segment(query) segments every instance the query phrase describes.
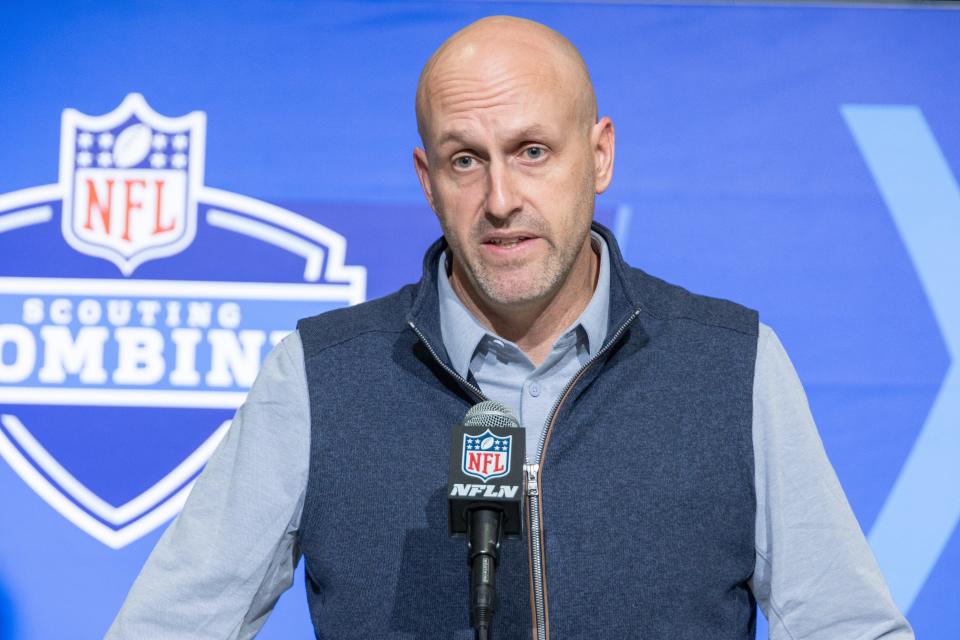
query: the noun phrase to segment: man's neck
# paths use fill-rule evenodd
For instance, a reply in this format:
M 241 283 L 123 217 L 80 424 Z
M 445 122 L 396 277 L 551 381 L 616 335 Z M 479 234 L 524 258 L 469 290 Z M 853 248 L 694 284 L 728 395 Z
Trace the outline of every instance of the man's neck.
M 517 345 L 535 366 L 539 366 L 550 353 L 557 339 L 583 312 L 589 303 L 595 289 L 599 272 L 600 258 L 588 240 L 587 250 L 581 252 L 566 278 L 555 295 L 544 301 L 534 301 L 521 305 L 497 305 L 481 300 L 464 286 L 463 277 L 454 269 L 450 279 L 451 287 L 469 312 L 486 328 Z

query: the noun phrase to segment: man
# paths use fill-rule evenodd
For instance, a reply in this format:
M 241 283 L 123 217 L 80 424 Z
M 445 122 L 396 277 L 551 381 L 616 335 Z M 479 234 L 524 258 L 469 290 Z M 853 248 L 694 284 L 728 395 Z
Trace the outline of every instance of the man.
M 469 638 L 464 542 L 447 539 L 444 522 L 448 429 L 475 403 L 488 396 L 511 406 L 527 430 L 527 537 L 503 542 L 495 632 L 501 638 L 750 638 L 754 633 L 756 600 L 768 615 L 772 638 L 913 638 L 892 600 L 820 445 L 797 377 L 772 331 L 758 322 L 756 313 L 732 303 L 695 296 L 624 265 L 610 232 L 591 224 L 595 198 L 611 184 L 615 134 L 610 118 L 598 118 L 593 90 L 582 58 L 564 37 L 531 21 L 496 16 L 479 21 L 452 36 L 427 62 L 417 92 L 417 119 L 424 147 L 413 152 L 417 174 L 445 235 L 428 253 L 421 282 L 384 299 L 306 320 L 270 356 L 224 443 L 209 463 L 183 512 L 157 546 L 110 631 L 109 638 L 246 638 L 256 634 L 303 554 L 310 608 L 318 638 Z

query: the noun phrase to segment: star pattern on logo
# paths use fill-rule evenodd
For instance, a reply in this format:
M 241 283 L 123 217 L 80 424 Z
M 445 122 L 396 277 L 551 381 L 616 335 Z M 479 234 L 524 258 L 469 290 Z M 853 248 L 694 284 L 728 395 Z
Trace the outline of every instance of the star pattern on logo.
M 190 136 L 184 133 L 173 134 L 152 130 L 149 139 L 149 147 L 152 151 L 133 167 L 124 164 L 124 168 L 141 168 L 185 170 L 189 163 Z M 125 129 L 106 131 L 90 131 L 78 130 L 76 136 L 76 166 L 80 168 L 94 167 L 109 168 L 115 167 L 114 148 L 117 138 Z
M 481 451 L 479 450 L 498 452 L 505 452 L 509 450 L 509 445 L 507 441 L 502 439 L 493 438 L 493 445 L 485 449 L 482 445 L 482 441 L 490 437 L 491 436 L 482 436 L 474 437 L 466 436 L 465 449 L 472 451 Z

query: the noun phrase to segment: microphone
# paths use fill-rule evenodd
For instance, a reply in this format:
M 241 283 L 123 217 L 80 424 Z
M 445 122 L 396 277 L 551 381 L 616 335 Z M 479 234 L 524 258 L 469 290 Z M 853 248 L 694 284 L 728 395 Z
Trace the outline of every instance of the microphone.
M 525 459 L 525 434 L 514 414 L 503 403 L 487 400 L 474 406 L 467 412 L 462 425 L 455 426 L 452 430 L 448 487 L 449 531 L 451 536 L 466 535 L 468 542 L 468 563 L 471 567 L 471 624 L 475 628 L 477 640 L 489 640 L 492 617 L 497 608 L 496 575 L 502 536 L 519 536 L 522 532 L 521 504 L 522 500 L 523 467 Z

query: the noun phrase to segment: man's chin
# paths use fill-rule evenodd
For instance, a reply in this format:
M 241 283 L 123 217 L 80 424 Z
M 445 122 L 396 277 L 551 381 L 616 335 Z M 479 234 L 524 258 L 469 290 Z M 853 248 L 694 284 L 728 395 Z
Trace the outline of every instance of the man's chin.
M 547 287 L 533 285 L 529 283 L 506 282 L 494 284 L 489 283 L 481 288 L 488 302 L 498 307 L 504 307 L 517 308 L 536 303 L 547 297 Z

